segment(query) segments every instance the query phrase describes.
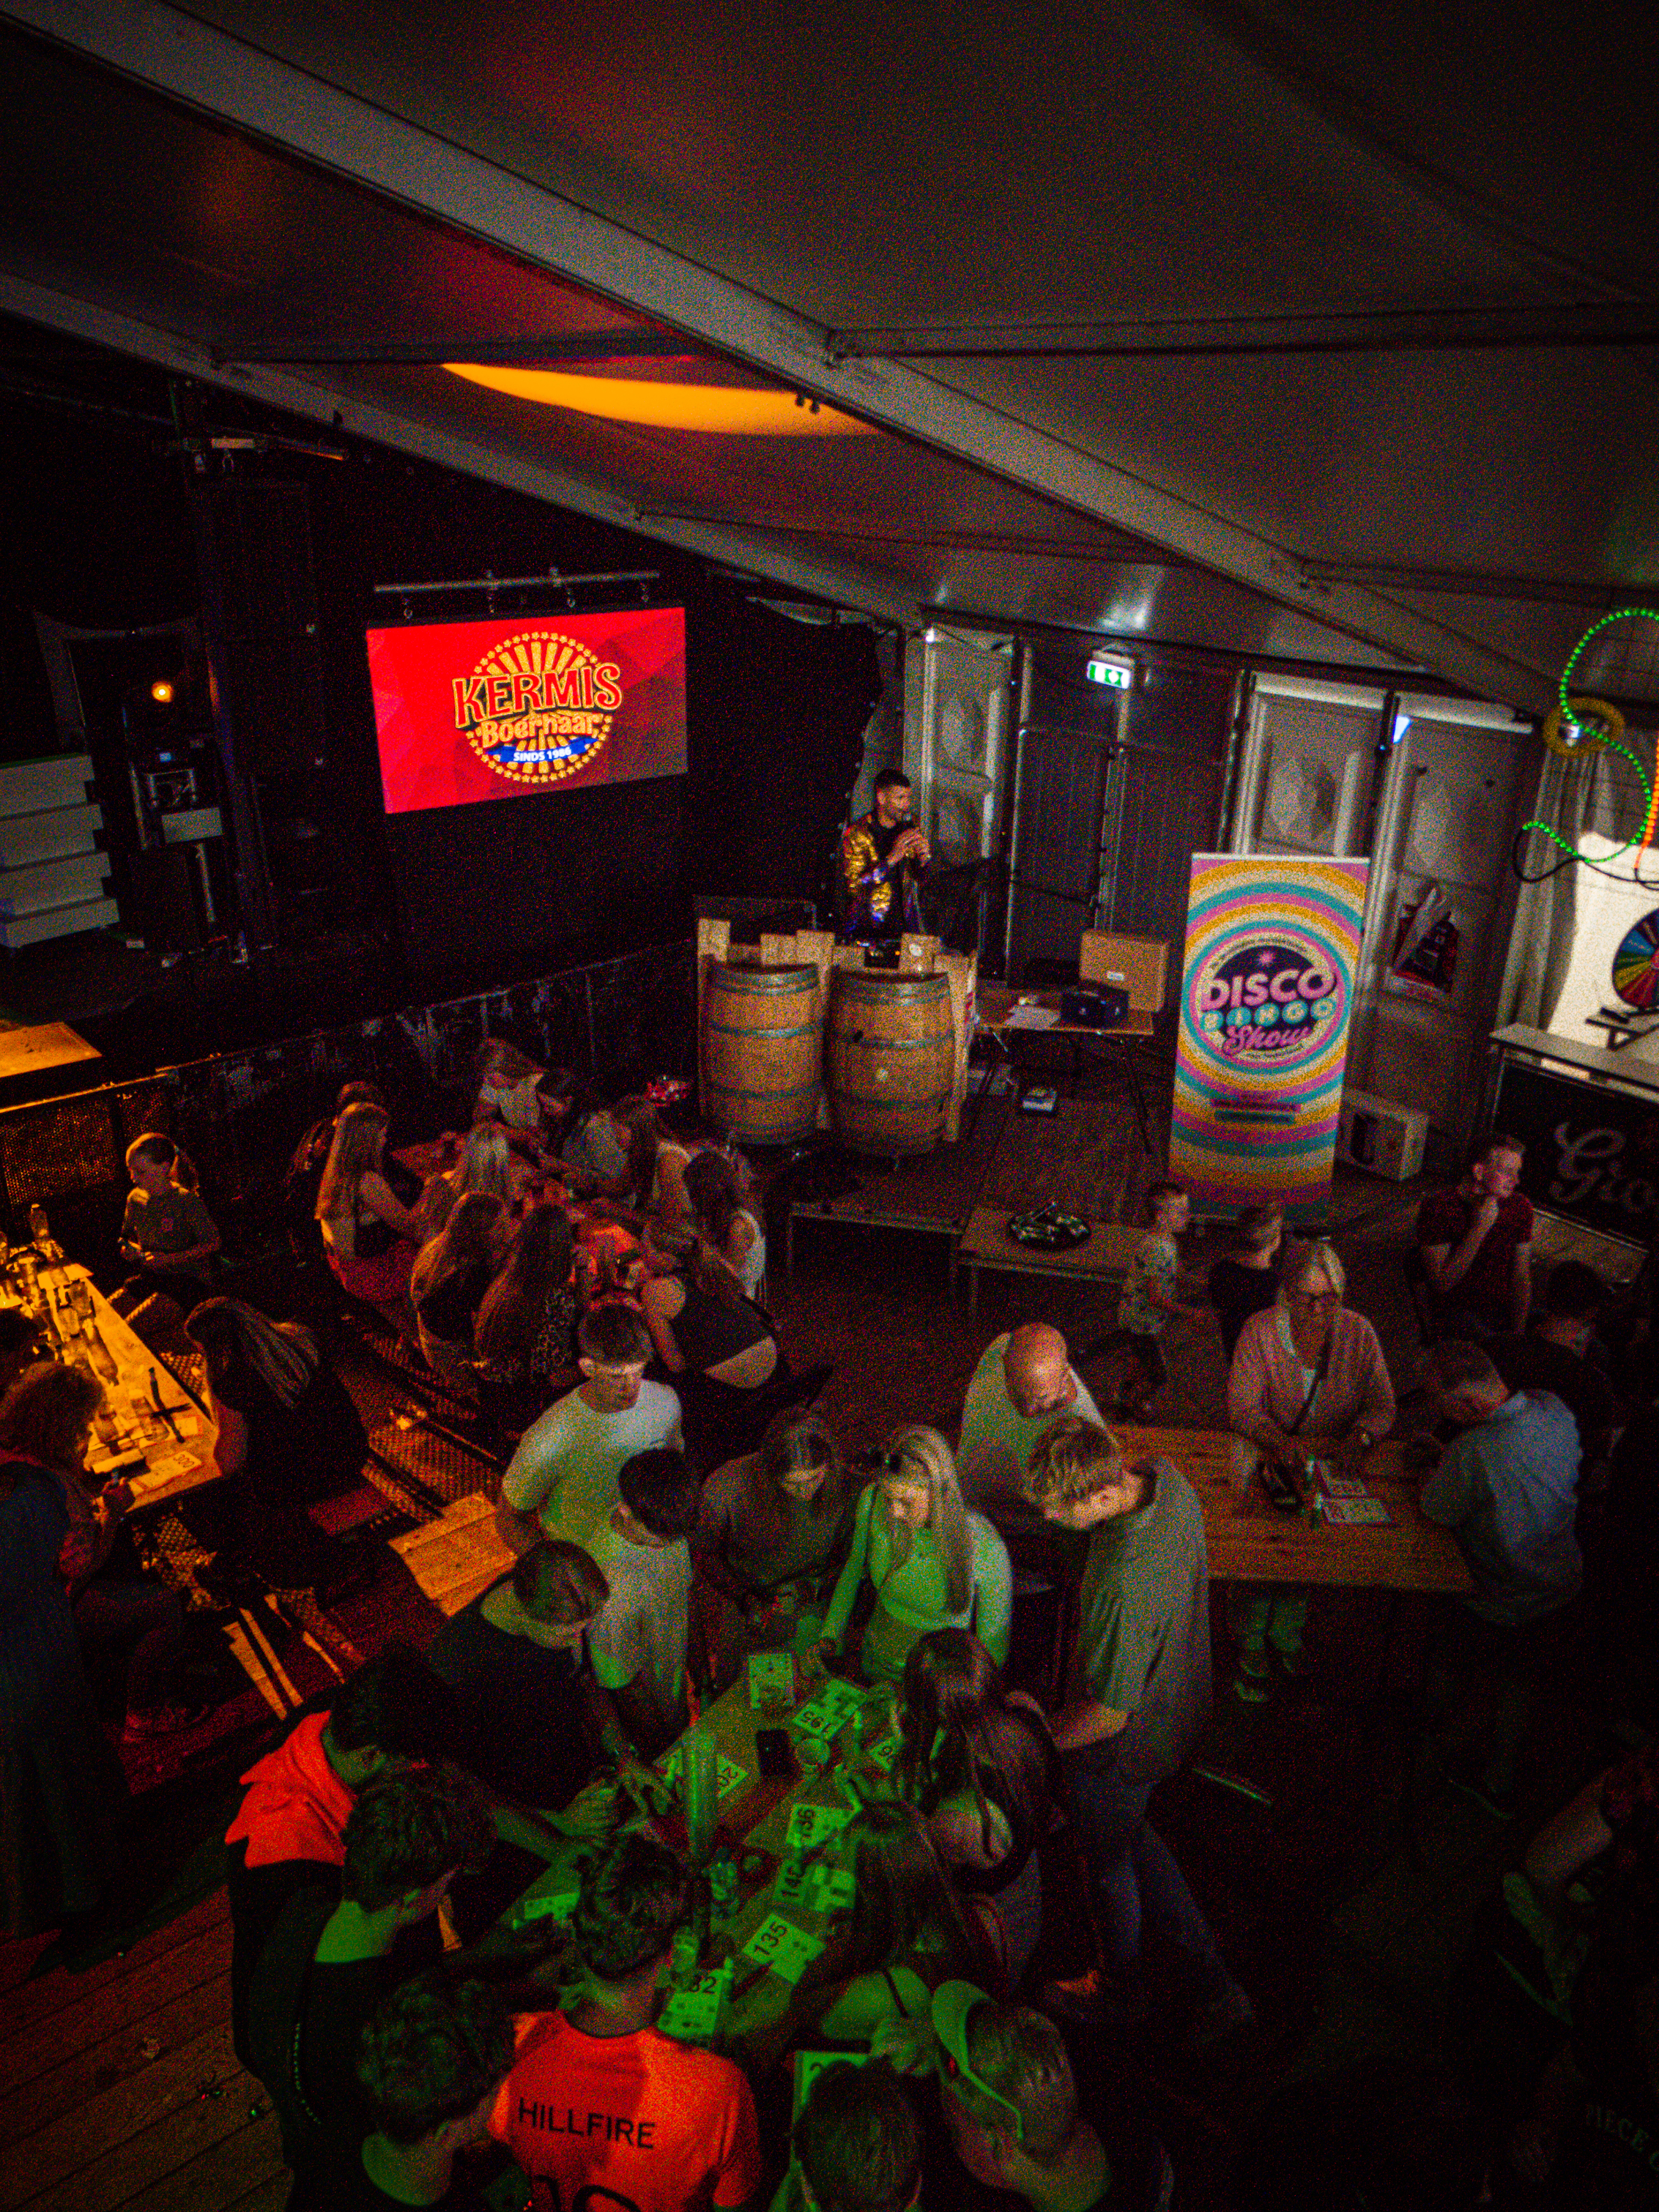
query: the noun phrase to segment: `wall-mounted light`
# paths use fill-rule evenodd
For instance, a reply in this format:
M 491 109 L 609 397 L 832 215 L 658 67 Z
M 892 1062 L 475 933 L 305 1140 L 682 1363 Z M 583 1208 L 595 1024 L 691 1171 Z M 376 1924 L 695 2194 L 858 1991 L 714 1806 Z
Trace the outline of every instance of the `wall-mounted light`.
M 447 373 L 510 397 L 641 427 L 715 434 L 764 436 L 843 436 L 871 434 L 870 425 L 793 392 L 708 385 L 664 382 L 471 363 L 443 363 Z
M 151 684 L 149 695 L 153 702 L 161 706 L 171 705 L 174 698 L 174 687 L 172 682 L 164 678 L 158 678 Z

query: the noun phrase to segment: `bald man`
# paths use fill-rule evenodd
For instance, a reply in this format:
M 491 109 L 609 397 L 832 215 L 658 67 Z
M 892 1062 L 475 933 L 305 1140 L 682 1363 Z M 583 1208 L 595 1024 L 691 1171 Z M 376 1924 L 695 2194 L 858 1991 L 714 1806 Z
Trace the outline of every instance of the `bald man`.
M 1021 1484 L 1035 1443 L 1054 1420 L 1065 1414 L 1076 1414 L 1102 1427 L 1105 1425 L 1087 1386 L 1071 1366 L 1066 1338 L 1048 1323 L 1028 1323 L 994 1340 L 986 1350 L 969 1388 L 963 1413 L 957 1466 L 966 1498 L 997 1519 L 1030 1520 L 1031 1512 L 1021 1496 Z

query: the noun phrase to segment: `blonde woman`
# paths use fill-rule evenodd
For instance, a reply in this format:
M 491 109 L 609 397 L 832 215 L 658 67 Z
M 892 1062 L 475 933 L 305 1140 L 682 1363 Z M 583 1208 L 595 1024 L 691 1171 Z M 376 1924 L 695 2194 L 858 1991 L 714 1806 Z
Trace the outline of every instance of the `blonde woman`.
M 1297 1239 L 1288 1246 L 1275 1304 L 1247 1321 L 1239 1335 L 1230 1370 L 1228 1400 L 1229 1425 L 1268 1460 L 1332 1460 L 1346 1474 L 1358 1474 L 1375 1443 L 1394 1426 L 1396 1402 L 1380 1345 L 1370 1322 L 1345 1308 L 1346 1274 L 1341 1260 L 1328 1241 Z M 1244 1702 L 1262 1703 L 1269 1692 L 1269 1648 L 1289 1674 L 1300 1673 L 1308 1594 L 1294 1586 L 1271 1591 L 1244 1585 L 1234 1598 L 1242 1666 L 1233 1690 Z
M 471 1391 L 474 1385 L 474 1334 L 478 1309 L 501 1265 L 502 1200 L 489 1193 L 471 1192 L 459 1199 L 443 1231 L 422 1247 L 410 1276 L 410 1296 L 416 1316 L 422 1352 L 435 1374 L 444 1381 Z
M 511 1148 L 505 1129 L 499 1124 L 483 1124 L 470 1131 L 453 1166 L 430 1176 L 414 1210 L 422 1243 L 444 1230 L 459 1200 L 474 1193 L 496 1197 L 506 1208 L 515 1203 L 522 1188 L 523 1170 Z
M 862 1668 L 872 1679 L 897 1682 L 909 1652 L 921 1638 L 945 1627 L 970 1627 L 998 1666 L 1006 1658 L 1012 1606 L 1012 1576 L 1007 1550 L 989 1521 L 964 1507 L 951 1448 L 932 1428 L 911 1425 L 893 1433 L 879 1459 L 878 1479 L 864 1490 L 856 1509 L 851 1548 L 830 1601 L 819 1650 L 830 1656 L 838 1653 L 865 1578 L 873 1585 L 875 1602 L 861 1648 Z
M 398 1201 L 385 1178 L 383 1162 L 388 1118 L 384 1109 L 368 1103 L 350 1106 L 339 1116 L 315 1209 L 331 1267 L 346 1292 L 380 1309 L 405 1334 L 415 1335 L 414 1317 L 408 1303 L 408 1284 L 422 1234 L 416 1218 Z

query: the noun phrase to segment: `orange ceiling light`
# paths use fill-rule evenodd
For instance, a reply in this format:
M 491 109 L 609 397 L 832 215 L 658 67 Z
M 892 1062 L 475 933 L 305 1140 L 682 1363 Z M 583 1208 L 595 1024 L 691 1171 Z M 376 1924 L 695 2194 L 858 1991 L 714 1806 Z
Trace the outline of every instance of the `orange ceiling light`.
M 764 437 L 839 436 L 868 434 L 872 427 L 823 404 L 800 398 L 793 392 L 738 386 L 654 381 L 451 362 L 443 365 L 448 373 L 507 396 L 645 428 Z

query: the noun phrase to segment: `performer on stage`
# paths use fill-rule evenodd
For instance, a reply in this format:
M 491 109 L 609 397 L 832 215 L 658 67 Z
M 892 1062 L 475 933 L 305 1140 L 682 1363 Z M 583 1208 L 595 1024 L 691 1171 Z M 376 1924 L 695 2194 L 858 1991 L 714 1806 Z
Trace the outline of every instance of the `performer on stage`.
M 837 891 L 840 939 L 847 943 L 895 942 L 902 933 L 923 931 L 917 883 L 932 858 L 926 838 L 908 820 L 911 796 L 910 780 L 898 770 L 886 770 L 875 779 L 873 810 L 848 825 L 842 836 Z

